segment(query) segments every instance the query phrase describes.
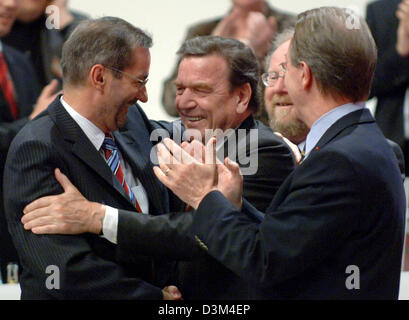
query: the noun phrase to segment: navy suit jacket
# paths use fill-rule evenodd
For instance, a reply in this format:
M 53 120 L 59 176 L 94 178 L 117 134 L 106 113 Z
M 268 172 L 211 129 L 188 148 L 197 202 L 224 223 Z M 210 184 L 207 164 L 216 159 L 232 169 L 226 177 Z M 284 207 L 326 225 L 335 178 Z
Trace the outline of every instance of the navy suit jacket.
M 256 211 L 248 202 L 244 206 L 242 212 L 238 212 L 220 192 L 211 192 L 204 198 L 194 216 L 192 229 L 197 238 L 207 247 L 208 253 L 248 282 L 253 288 L 253 298 L 262 299 L 398 299 L 405 224 L 405 194 L 396 158 L 368 110 L 364 109 L 346 115 L 330 127 L 304 162 L 294 170 L 279 189 L 260 223 L 247 218 L 246 212 Z M 356 285 L 353 290 L 348 284 Z M 354 281 L 349 277 L 354 275 Z
M 24 206 L 37 198 L 63 192 L 62 188 L 54 177 L 54 168 L 60 168 L 87 199 L 122 209 L 134 210 L 130 200 L 104 160 L 79 127 L 61 105 L 58 97 L 47 110 L 26 125 L 12 142 L 6 163 L 4 182 L 6 216 L 10 233 L 18 252 L 23 270 L 20 281 L 23 299 L 162 299 L 162 289 L 153 285 L 152 259 L 147 256 L 130 256 L 118 258 L 116 246 L 99 236 L 91 234 L 71 235 L 36 235 L 24 229 L 20 220 Z M 138 126 L 131 132 L 114 133 L 119 149 L 146 190 L 149 198 L 150 215 L 168 211 L 168 201 L 166 189 L 158 181 L 153 172 L 149 156 L 151 147 L 144 117 L 140 115 Z M 60 290 L 49 290 L 46 286 L 47 273 L 46 268 L 50 265 L 58 266 L 60 274 Z
M 2 274 L 3 281 L 6 282 L 6 267 L 8 262 L 18 262 L 18 257 L 7 229 L 4 212 L 2 183 L 3 179 L 3 172 L 7 154 L 10 144 L 12 140 L 20 129 L 28 122 L 31 112 L 40 92 L 40 87 L 33 67 L 28 58 L 18 51 L 2 43 L 3 52 L 14 86 L 19 113 L 18 119 L 14 119 L 12 115 L 8 104 L 4 97 L 3 91 L 0 88 L 0 267 Z

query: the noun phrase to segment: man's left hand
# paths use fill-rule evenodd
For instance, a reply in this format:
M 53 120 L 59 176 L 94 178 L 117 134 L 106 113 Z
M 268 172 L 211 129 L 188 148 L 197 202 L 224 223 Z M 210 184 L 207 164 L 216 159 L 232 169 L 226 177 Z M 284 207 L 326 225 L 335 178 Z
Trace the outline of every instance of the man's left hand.
M 217 185 L 217 174 L 215 150 L 214 144 L 215 138 L 210 139 L 206 146 L 205 151 L 206 158 L 204 162 L 196 159 L 170 139 L 166 138 L 163 143 L 158 145 L 158 153 L 159 167 L 154 167 L 154 171 L 159 180 L 170 189 L 183 201 L 195 209 L 197 208 L 203 198 L 211 191 L 216 189 Z

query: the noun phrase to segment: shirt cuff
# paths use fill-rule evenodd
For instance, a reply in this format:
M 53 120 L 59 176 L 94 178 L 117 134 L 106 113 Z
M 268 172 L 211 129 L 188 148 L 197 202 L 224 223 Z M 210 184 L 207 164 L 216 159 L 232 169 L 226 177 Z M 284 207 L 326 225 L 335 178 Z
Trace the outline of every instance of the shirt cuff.
M 105 216 L 103 220 L 103 225 L 102 229 L 103 233 L 102 237 L 115 244 L 117 244 L 117 240 L 118 220 L 118 209 L 113 208 L 108 206 L 106 206 Z

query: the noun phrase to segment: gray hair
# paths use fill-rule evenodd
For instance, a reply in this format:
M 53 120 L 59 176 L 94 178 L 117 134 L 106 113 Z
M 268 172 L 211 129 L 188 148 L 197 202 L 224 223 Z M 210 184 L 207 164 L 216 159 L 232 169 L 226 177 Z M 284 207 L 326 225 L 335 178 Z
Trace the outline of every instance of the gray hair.
M 294 34 L 294 29 L 295 28 L 291 27 L 284 30 L 275 36 L 275 37 L 272 42 L 272 45 L 265 59 L 264 66 L 266 71 L 268 71 L 269 66 L 271 58 L 275 50 L 276 50 L 284 43 L 289 40 L 291 40 Z
M 299 15 L 294 36 L 291 42 L 289 52 L 292 64 L 297 67 L 302 60 L 308 65 L 317 83 L 318 87 L 323 94 L 328 94 L 335 98 L 347 98 L 354 102 L 367 100 L 369 94 L 377 61 L 377 50 L 376 45 L 368 26 L 364 19 L 353 14 L 351 10 L 333 7 L 324 7 L 303 12 Z M 359 28 L 350 27 L 350 19 L 357 19 Z
M 229 81 L 232 89 L 239 87 L 249 82 L 252 91 L 249 104 L 249 109 L 255 112 L 261 104 L 261 99 L 259 89 L 260 68 L 256 57 L 250 48 L 238 40 L 213 36 L 201 36 L 185 41 L 177 52 L 179 56 L 179 63 L 184 57 L 191 56 L 205 56 L 213 54 L 217 54 L 224 58 L 229 67 L 230 73 Z
M 143 31 L 122 19 L 115 17 L 104 17 L 96 19 L 87 20 L 80 23 L 75 29 L 64 44 L 62 50 L 61 64 L 63 72 L 63 81 L 64 85 L 83 85 L 91 68 L 96 64 L 101 64 L 108 67 L 113 67 L 121 71 L 134 63 L 132 52 L 137 47 L 150 48 L 152 45 L 152 38 Z M 121 74 L 118 72 L 114 72 L 115 77 L 120 78 Z

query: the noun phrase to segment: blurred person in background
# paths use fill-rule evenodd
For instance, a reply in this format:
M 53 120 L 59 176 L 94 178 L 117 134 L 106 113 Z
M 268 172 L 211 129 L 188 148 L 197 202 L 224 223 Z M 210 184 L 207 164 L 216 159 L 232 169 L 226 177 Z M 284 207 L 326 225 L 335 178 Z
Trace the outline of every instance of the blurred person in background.
M 405 159 L 406 177 L 409 173 L 409 43 L 409 0 L 378 0 L 368 4 L 366 15 L 366 19 L 374 38 L 378 48 L 378 61 L 370 97 L 377 97 L 377 104 L 375 114 L 375 118 L 385 137 L 397 143 L 402 148 Z
M 34 66 L 41 85 L 43 86 L 47 84 L 53 79 L 62 79 L 60 62 L 62 45 L 79 22 L 87 18 L 87 16 L 81 13 L 74 11 L 68 9 L 68 0 L 20 0 L 21 3 L 17 11 L 17 18 L 9 34 L 4 38 L 4 42 L 27 55 L 31 60 Z M 51 11 L 46 12 L 47 6 L 53 6 Z M 46 24 L 48 18 L 52 24 Z M 59 18 L 55 19 L 56 15 Z

